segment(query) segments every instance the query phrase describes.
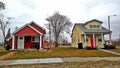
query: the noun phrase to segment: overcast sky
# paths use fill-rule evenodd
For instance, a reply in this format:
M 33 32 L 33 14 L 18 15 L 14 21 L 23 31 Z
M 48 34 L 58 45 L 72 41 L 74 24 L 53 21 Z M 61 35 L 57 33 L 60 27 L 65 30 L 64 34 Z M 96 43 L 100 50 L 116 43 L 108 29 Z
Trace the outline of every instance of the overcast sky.
M 103 26 L 107 28 L 107 18 L 109 15 L 113 15 L 115 14 L 118 16 L 111 16 L 111 30 L 113 31 L 112 35 L 112 39 L 115 39 L 119 37 L 120 31 L 120 14 L 120 0 L 0 0 L 6 4 L 6 9 L 7 10 L 3 11 L 7 17 L 8 16 L 15 18 L 11 20 L 11 28 L 15 28 L 15 26 L 17 26 L 19 27 L 25 24 L 25 23 L 29 23 L 30 21 L 34 21 L 43 27 L 45 23 L 49 23 L 44 19 L 47 17 L 51 15 L 56 11 L 59 11 L 61 15 L 62 14 L 67 16 L 71 19 L 72 23 L 83 23 L 90 20 L 95 19 L 97 19 L 103 21 Z

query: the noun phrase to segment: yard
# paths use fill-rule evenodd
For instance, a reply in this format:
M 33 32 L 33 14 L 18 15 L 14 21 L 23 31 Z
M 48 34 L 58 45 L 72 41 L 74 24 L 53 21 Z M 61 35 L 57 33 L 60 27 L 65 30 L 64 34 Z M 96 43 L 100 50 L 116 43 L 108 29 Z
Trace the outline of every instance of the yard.
M 115 52 L 120 53 L 120 46 L 116 46 L 116 49 L 111 49 L 109 50 Z
M 6 59 L 10 59 L 8 60 L 13 59 L 29 59 L 34 58 L 32 59 L 37 58 L 50 58 L 53 57 L 51 58 L 58 57 L 62 57 L 60 58 L 67 57 L 111 57 L 118 56 L 110 53 L 108 53 L 98 50 L 91 50 L 79 49 L 72 47 L 55 47 L 57 48 L 53 48 L 49 51 L 19 51 L 14 55 Z
M 8 53 L 10 52 L 8 51 L 6 51 L 3 46 L 0 46 L 0 56 L 4 55 Z
M 80 62 L 68 62 L 60 63 L 46 64 L 41 64 L 27 65 L 19 65 L 5 66 L 0 66 L 0 68 L 120 68 L 120 61 L 110 61 L 102 60 L 100 61 L 94 61 Z

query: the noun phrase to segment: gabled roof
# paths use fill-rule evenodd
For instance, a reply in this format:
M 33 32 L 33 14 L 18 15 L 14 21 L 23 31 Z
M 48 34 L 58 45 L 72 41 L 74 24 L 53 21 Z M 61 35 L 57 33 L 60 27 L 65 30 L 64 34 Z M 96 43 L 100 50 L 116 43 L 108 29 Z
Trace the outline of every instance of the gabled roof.
M 103 29 L 88 29 L 84 27 L 84 23 L 78 23 L 74 24 L 77 25 L 80 29 L 86 33 L 100 33 L 109 34 L 111 32 L 113 31 L 110 31 L 104 27 L 101 28 Z
M 94 21 L 99 23 L 103 23 L 103 22 L 96 19 L 94 19 L 89 21 L 88 21 L 84 24 L 87 24 Z
M 43 29 L 44 31 L 45 29 L 33 21 L 31 21 L 30 24 L 32 24 L 32 23 L 38 26 L 38 27 Z
M 27 26 L 31 28 L 33 30 L 42 35 L 43 35 L 41 32 L 29 24 L 33 24 L 32 23 L 36 25 L 40 28 L 44 30 L 44 31 L 46 30 L 34 22 L 33 21 L 31 22 L 26 24 L 20 28 L 13 32 L 13 34 L 14 34 L 21 30 Z

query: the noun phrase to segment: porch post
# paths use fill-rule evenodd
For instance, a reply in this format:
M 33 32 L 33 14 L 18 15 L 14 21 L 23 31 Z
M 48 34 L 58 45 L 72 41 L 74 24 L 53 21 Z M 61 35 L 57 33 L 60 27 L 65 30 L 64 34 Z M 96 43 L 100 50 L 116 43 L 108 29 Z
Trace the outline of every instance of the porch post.
M 40 48 L 39 49 L 43 48 L 42 47 L 42 36 L 40 34 L 40 43 L 39 41 L 40 45 Z
M 95 35 L 93 33 L 93 41 L 94 47 L 96 47 L 95 42 L 95 36 L 94 38 Z
M 104 37 L 103 33 L 101 33 L 102 41 L 102 47 L 104 44 Z
M 86 33 L 84 33 L 85 42 L 85 46 L 87 46 L 86 43 Z
M 15 38 L 14 34 L 12 37 L 12 50 L 14 50 Z

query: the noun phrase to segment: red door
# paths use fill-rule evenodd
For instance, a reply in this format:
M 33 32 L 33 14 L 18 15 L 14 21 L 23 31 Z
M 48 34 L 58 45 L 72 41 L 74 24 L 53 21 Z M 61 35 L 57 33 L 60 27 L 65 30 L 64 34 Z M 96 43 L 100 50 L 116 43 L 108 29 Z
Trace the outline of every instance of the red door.
M 95 46 L 95 41 L 91 35 L 90 42 L 91 40 L 91 48 L 94 48 Z

